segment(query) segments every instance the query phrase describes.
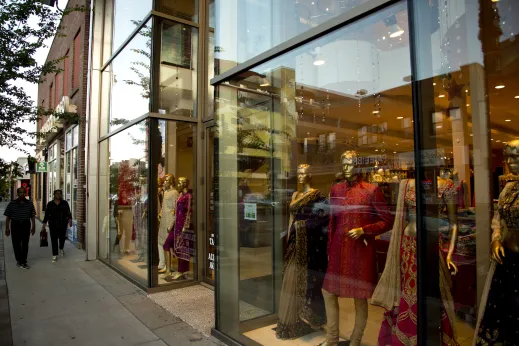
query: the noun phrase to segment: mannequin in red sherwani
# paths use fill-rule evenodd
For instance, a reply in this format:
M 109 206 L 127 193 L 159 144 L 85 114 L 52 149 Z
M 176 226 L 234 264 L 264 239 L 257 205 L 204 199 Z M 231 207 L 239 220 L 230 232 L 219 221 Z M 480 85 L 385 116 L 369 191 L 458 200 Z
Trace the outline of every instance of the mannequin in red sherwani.
M 355 326 L 351 338 L 350 346 L 360 345 L 368 316 L 368 304 L 367 299 L 371 298 L 377 281 L 376 261 L 375 236 L 388 231 L 393 224 L 394 219 L 389 210 L 381 190 L 376 186 L 362 180 L 362 176 L 356 174 L 355 169 L 357 165 L 357 153 L 353 151 L 346 151 L 341 157 L 341 164 L 344 181 L 332 186 L 330 193 L 330 216 L 328 240 L 328 266 L 322 290 L 326 308 L 328 329 L 326 341 L 323 345 L 330 346 L 336 346 L 339 341 L 339 312 L 338 297 L 354 298 L 356 314 Z

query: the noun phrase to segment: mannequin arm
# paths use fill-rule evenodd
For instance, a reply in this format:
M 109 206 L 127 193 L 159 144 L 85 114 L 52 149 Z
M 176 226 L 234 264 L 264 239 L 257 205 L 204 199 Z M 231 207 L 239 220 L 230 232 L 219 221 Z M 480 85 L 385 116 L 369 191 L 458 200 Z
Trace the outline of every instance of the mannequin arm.
M 451 226 L 451 238 L 446 261 L 449 269 L 453 269 L 455 275 L 458 270 L 456 266 L 452 260 L 452 256 L 456 248 L 456 246 L 458 235 L 457 209 L 456 203 L 452 199 L 447 202 L 448 215 L 449 223 Z
M 505 238 L 506 228 L 502 227 L 502 223 L 499 212 L 496 211 L 493 218 L 492 222 L 491 227 L 493 231 L 492 234 L 491 242 L 492 259 L 498 263 L 503 264 L 502 258 L 505 257 L 504 248 L 502 244 Z M 503 232 L 503 228 L 505 228 L 505 232 Z
M 394 218 L 390 212 L 381 189 L 377 187 L 374 192 L 372 199 L 372 206 L 373 214 L 380 220 L 372 224 L 364 225 L 362 228 L 364 234 L 371 236 L 375 236 L 383 233 L 389 230 L 392 226 L 394 222 Z

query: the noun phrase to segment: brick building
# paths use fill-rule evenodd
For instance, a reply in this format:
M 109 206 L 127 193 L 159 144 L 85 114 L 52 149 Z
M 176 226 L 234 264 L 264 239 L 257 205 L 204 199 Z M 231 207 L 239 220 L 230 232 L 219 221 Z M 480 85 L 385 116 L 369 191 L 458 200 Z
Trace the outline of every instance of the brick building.
M 44 109 L 55 110 L 56 115 L 63 112 L 77 113 L 77 117 L 62 117 L 51 115 L 41 117 L 37 124 L 37 132 L 41 134 L 37 141 L 36 156 L 38 162 L 47 162 L 47 173 L 37 173 L 33 178 L 33 196 L 39 219 L 43 218 L 46 204 L 51 200 L 55 189 L 61 189 L 65 198 L 70 204 L 74 220 L 68 235 L 70 240 L 76 243 L 77 247 L 84 248 L 85 240 L 85 176 L 85 150 L 86 134 L 88 46 L 90 23 L 90 11 L 75 11 L 63 17 L 60 24 L 62 35 L 58 35 L 54 38 L 47 57 L 47 61 L 62 59 L 59 64 L 61 72 L 44 76 L 43 81 L 39 86 L 38 95 L 38 105 Z M 69 0 L 67 7 L 84 6 L 90 9 L 90 0 Z

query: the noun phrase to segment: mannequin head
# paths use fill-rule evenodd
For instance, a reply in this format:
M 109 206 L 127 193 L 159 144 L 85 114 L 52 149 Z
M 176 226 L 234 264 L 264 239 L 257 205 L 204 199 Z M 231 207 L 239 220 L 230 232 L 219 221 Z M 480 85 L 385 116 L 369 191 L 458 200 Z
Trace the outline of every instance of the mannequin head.
M 357 152 L 352 150 L 349 150 L 344 152 L 341 156 L 341 171 L 344 178 L 349 179 L 353 178 L 356 174 L 355 172 L 355 168 L 357 164 L 358 153 Z
M 452 178 L 452 174 L 450 170 L 451 169 L 445 168 L 441 168 L 440 171 L 440 177 L 444 179 L 450 179 Z
M 162 189 L 164 185 L 164 179 L 160 177 L 157 180 L 159 190 L 160 189 Z
M 298 167 L 297 171 L 297 175 L 298 183 L 303 185 L 305 184 L 309 184 L 311 180 L 312 177 L 311 172 L 311 166 L 307 164 L 300 164 Z
M 175 179 L 173 175 L 171 174 L 166 174 L 164 178 L 164 188 L 165 190 L 169 190 L 170 188 L 174 188 L 175 186 Z
M 511 173 L 514 174 L 519 174 L 519 139 L 518 139 L 511 141 L 506 144 L 504 150 L 504 154 L 506 161 L 507 164 Z
M 177 183 L 177 189 L 180 191 L 188 190 L 187 189 L 189 186 L 189 180 L 185 177 L 179 177 Z

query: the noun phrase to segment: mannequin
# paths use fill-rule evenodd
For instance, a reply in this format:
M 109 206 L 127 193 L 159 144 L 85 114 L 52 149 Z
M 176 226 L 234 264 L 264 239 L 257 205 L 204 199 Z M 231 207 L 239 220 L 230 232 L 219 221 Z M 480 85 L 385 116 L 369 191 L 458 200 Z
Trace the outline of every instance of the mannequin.
M 331 346 L 338 346 L 339 336 L 339 312 L 338 297 L 354 298 L 356 318 L 350 345 L 355 346 L 360 345 L 368 317 L 368 300 L 371 296 L 375 287 L 377 277 L 376 270 L 376 257 L 375 236 L 387 231 L 393 222 L 393 218 L 389 210 L 381 190 L 377 186 L 363 181 L 362 176 L 358 173 L 358 155 L 356 151 L 345 151 L 341 157 L 341 167 L 344 180 L 332 186 L 330 193 L 330 216 L 328 238 L 328 266 L 322 290 L 325 302 L 328 328 L 326 342 L 322 345 Z
M 379 345 L 417 345 L 417 299 L 416 282 L 417 278 L 416 257 L 416 223 L 417 219 L 416 210 L 416 201 L 415 180 L 403 180 L 400 184 L 395 221 L 391 237 L 385 268 L 373 295 L 371 303 L 382 307 L 386 309 L 379 335 Z M 453 271 L 454 276 L 457 272 L 457 268 L 452 259 L 457 239 L 458 231 L 455 189 L 452 180 L 438 177 L 438 217 L 447 220 L 450 226 L 450 243 L 446 260 L 445 261 L 440 249 L 440 266 L 439 280 L 441 296 L 441 328 L 440 335 L 443 345 L 457 345 L 454 327 L 455 315 L 452 296 L 450 292 L 451 284 L 449 269 Z
M 284 232 L 283 236 L 287 244 L 284 256 L 284 267 L 278 315 L 279 319 L 276 330 L 276 336 L 280 339 L 288 339 L 297 338 L 314 331 L 325 323 L 326 317 L 321 289 L 327 265 L 327 258 L 326 254 L 328 215 L 325 209 L 326 198 L 320 191 L 311 187 L 311 167 L 307 164 L 298 165 L 297 175 L 298 189 L 292 196 L 290 206 L 290 218 L 288 232 Z
M 163 201 L 161 211 L 159 215 L 158 249 L 160 262 L 159 263 L 159 273 L 164 273 L 168 274 L 166 267 L 165 254 L 163 248 L 165 242 L 171 229 L 175 223 L 176 212 L 175 207 L 179 195 L 175 187 L 175 177 L 171 174 L 166 174 L 165 177 L 163 189 L 164 189 L 163 196 Z
M 132 235 L 133 215 L 131 206 L 132 202 L 128 195 L 127 189 L 123 188 L 119 192 L 119 197 L 117 201 L 116 210 L 117 208 L 116 220 L 118 228 L 118 233 L 116 241 L 116 245 L 121 245 L 120 240 L 124 239 L 122 249 L 120 249 L 120 254 L 128 255 L 130 251 L 131 241 Z
M 498 208 L 492 221 L 491 255 L 493 260 L 489 272 L 481 301 L 474 344 L 479 345 L 516 345 L 519 338 L 519 215 L 519 141 L 516 139 L 506 144 L 504 150 L 507 165 L 511 174 L 505 186 L 499 196 Z
M 193 228 L 191 223 L 192 201 L 192 194 L 188 191 L 189 181 L 186 177 L 178 177 L 177 189 L 180 193 L 176 203 L 176 217 L 174 226 L 172 230 L 169 234 L 163 248 L 167 256 L 169 264 L 173 256 L 177 256 L 178 264 L 177 272 L 171 273 L 173 281 L 185 279 L 186 275 L 189 270 L 189 263 L 194 243 L 194 237 Z M 168 277 L 171 274 L 167 272 Z

